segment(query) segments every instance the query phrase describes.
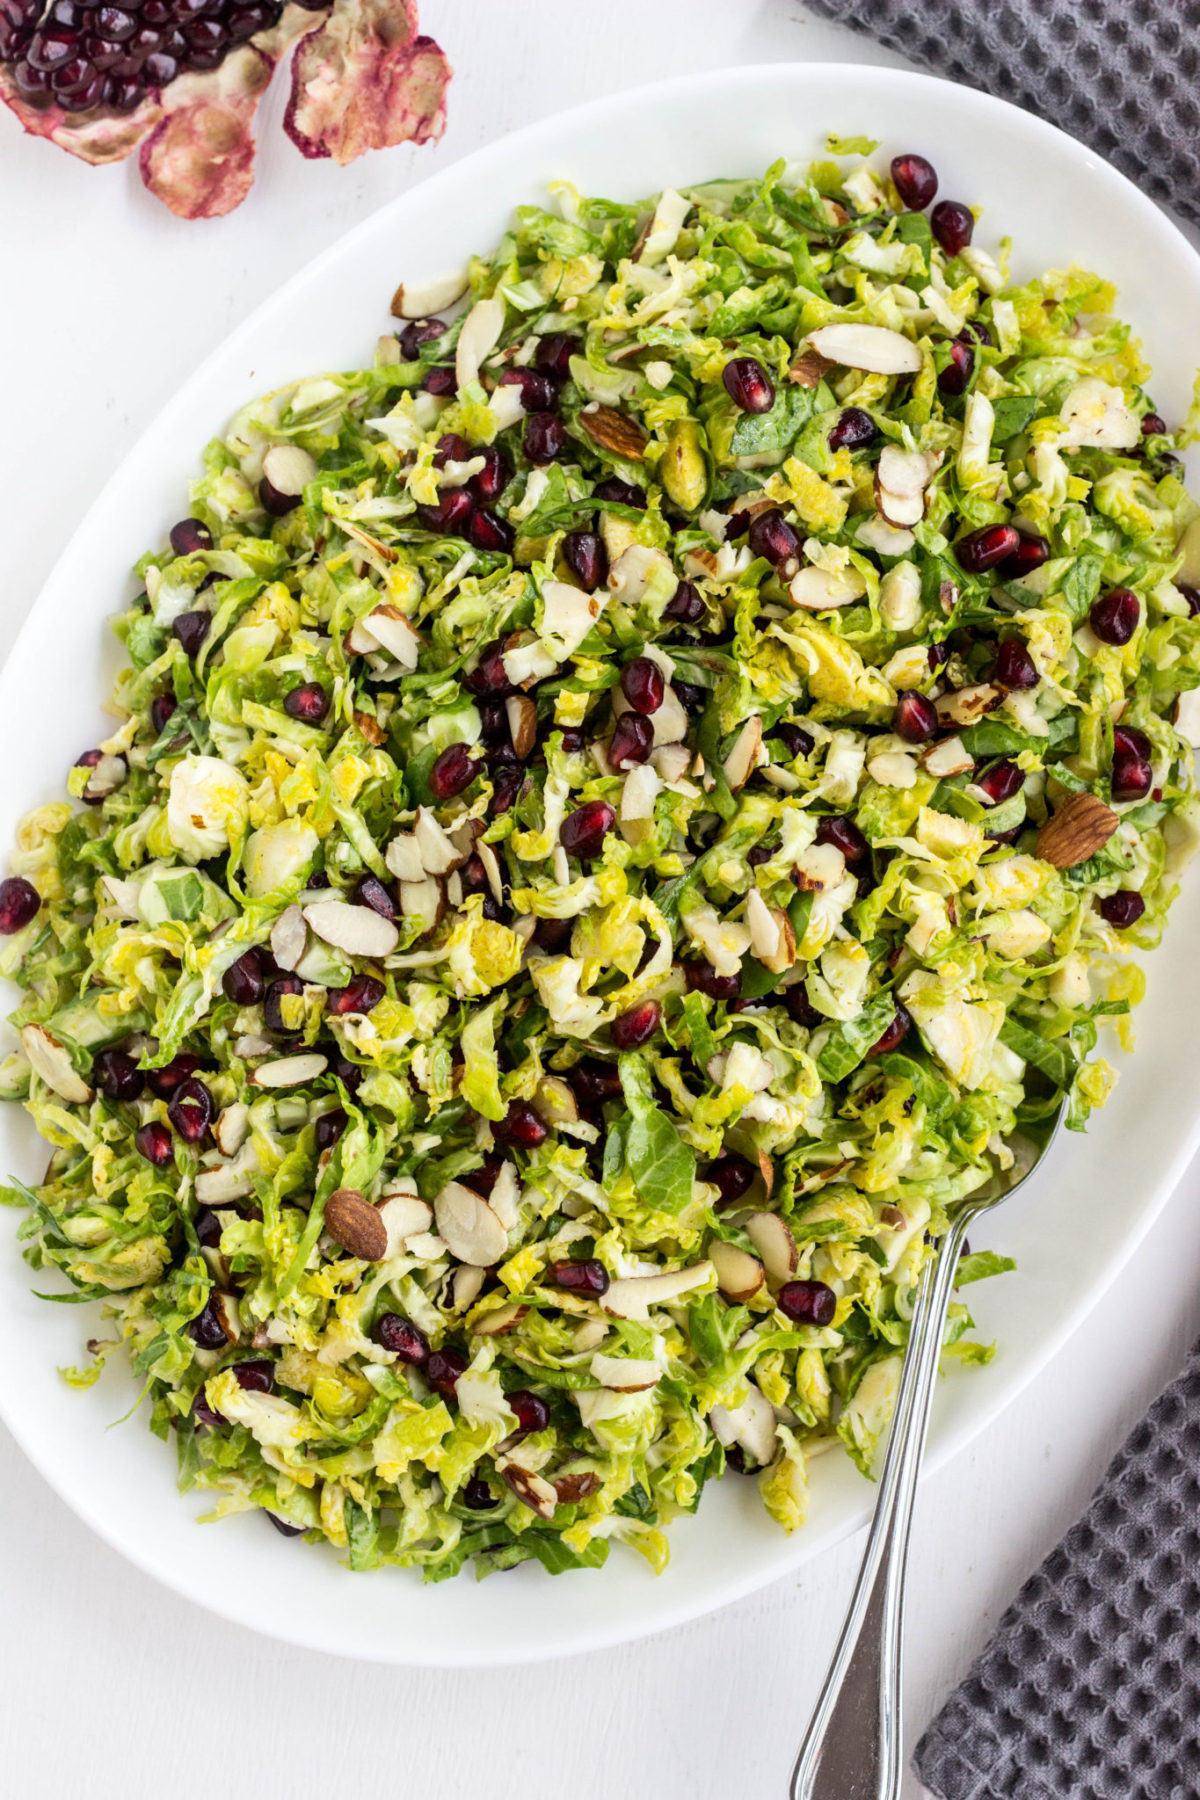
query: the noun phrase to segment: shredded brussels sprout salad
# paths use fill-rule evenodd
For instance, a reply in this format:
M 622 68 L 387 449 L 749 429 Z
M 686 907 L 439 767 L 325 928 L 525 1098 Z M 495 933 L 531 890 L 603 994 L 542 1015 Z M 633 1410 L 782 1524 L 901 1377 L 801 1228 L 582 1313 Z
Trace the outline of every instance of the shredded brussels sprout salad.
M 153 1431 L 177 1444 L 181 1486 L 346 1549 L 350 1566 L 418 1565 L 430 1580 L 537 1559 L 550 1571 L 601 1564 L 615 1538 L 664 1565 L 668 1524 L 729 1468 L 756 1477 L 766 1509 L 788 1531 L 805 1517 L 807 1458 L 837 1439 L 867 1474 L 888 1419 L 918 1276 L 952 1206 L 1013 1155 L 1007 1140 L 1063 1102 L 1078 1129 L 1115 1079 L 1094 1052 L 1103 1015 L 1127 1014 L 1142 978 L 1120 953 L 1156 944 L 1197 830 L 1187 712 L 1200 677 L 1200 511 L 1183 489 L 1175 435 L 1150 407 L 1146 368 L 1107 282 L 1076 267 L 1011 285 L 1006 249 L 977 248 L 965 206 L 930 201 L 937 176 L 915 156 L 876 170 L 858 139 L 818 163 L 621 204 L 557 188 L 555 212 L 521 207 L 506 238 L 458 281 L 396 293 L 400 326 L 366 371 L 305 379 L 246 408 L 208 452 L 185 519 L 137 566 L 142 588 L 115 626 L 129 656 L 114 697 L 120 726 L 69 773 L 69 797 L 26 818 L 0 902 L 22 1045 L 1 1073 L 55 1149 L 37 1190 L 11 1183 L 29 1263 L 71 1284 L 49 1298 L 104 1302 L 83 1385 L 120 1345 L 145 1383 Z M 990 1356 L 958 1301 L 946 1353 L 968 1363 Z M 1012 1265 L 982 1252 L 965 1259 L 959 1285 Z

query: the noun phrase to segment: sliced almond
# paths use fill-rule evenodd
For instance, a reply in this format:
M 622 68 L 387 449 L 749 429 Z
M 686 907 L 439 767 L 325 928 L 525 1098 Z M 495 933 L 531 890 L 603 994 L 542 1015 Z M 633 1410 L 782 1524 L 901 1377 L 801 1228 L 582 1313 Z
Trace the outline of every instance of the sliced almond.
M 244 1102 L 235 1102 L 221 1111 L 213 1125 L 213 1136 L 218 1148 L 224 1156 L 233 1157 L 243 1147 L 249 1132 L 249 1108 Z
M 681 741 L 663 744 L 653 749 L 650 760 L 651 764 L 663 781 L 668 784 L 682 780 L 686 776 L 691 759 L 691 755 L 687 745 Z
M 513 1302 L 490 1311 L 474 1321 L 471 1328 L 475 1334 L 485 1336 L 502 1335 L 515 1328 L 527 1315 L 529 1308 L 519 1303 Z
M 453 1255 L 463 1262 L 485 1267 L 491 1266 L 502 1259 L 508 1248 L 507 1233 L 493 1210 L 482 1197 L 459 1182 L 450 1181 L 441 1189 L 434 1202 L 435 1227 Z
M 518 758 L 523 761 L 530 755 L 537 741 L 537 706 L 533 699 L 523 693 L 508 696 L 505 702 L 506 714 L 513 746 Z
M 201 1169 L 195 1177 L 194 1190 L 197 1201 L 210 1208 L 228 1204 L 253 1193 L 252 1166 L 257 1167 L 255 1158 L 245 1163 L 240 1158 Z
M 408 320 L 425 320 L 455 304 L 467 291 L 469 284 L 469 271 L 465 268 L 455 273 L 423 282 L 400 284 L 393 295 L 390 308 L 391 316 Z
M 747 895 L 745 916 L 751 939 L 750 946 L 752 954 L 761 961 L 778 954 L 781 938 L 781 929 L 777 920 L 757 889 L 752 887 Z
M 71 1104 L 87 1104 L 93 1099 L 93 1091 L 76 1071 L 66 1048 L 48 1029 L 38 1024 L 27 1024 L 20 1033 L 23 1050 L 33 1070 L 52 1091 Z
M 759 959 L 767 969 L 776 974 L 781 974 L 793 966 L 796 959 L 796 947 L 795 932 L 787 912 L 780 908 L 770 908 L 771 914 L 779 929 L 779 942 L 776 950 L 772 953 L 762 955 Z
M 550 1075 L 542 1077 L 534 1096 L 533 1105 L 544 1122 L 552 1127 L 577 1122 L 580 1116 L 577 1102 L 574 1092 L 568 1083 L 560 1077 Z
M 808 334 L 806 344 L 830 362 L 841 366 L 890 376 L 917 373 L 922 365 L 921 351 L 917 345 L 902 334 L 888 328 L 855 323 L 841 323 L 822 327 Z
M 465 848 L 457 844 L 440 824 L 433 813 L 424 807 L 419 807 L 414 825 L 413 835 L 420 854 L 425 875 L 439 876 L 459 867 L 469 858 L 470 844 Z
M 921 754 L 920 760 L 927 773 L 941 779 L 968 772 L 974 768 L 974 759 L 966 750 L 960 737 L 955 735 L 935 743 Z
M 894 526 L 878 512 L 868 516 L 855 530 L 856 540 L 865 547 L 887 556 L 903 556 L 911 549 L 916 540 L 911 530 Z
M 1119 815 L 1089 792 L 1074 792 L 1039 831 L 1036 849 L 1038 857 L 1061 869 L 1075 866 L 1086 861 L 1107 843 L 1119 826 Z
M 793 605 L 804 610 L 818 611 L 833 610 L 850 604 L 866 594 L 866 581 L 857 568 L 850 564 L 843 569 L 835 572 L 813 565 L 802 568 L 791 580 L 788 591 Z
M 503 330 L 505 318 L 505 305 L 502 299 L 492 297 L 477 301 L 466 315 L 457 342 L 455 356 L 455 371 L 457 383 L 460 390 L 477 379 L 481 365 L 495 347 Z
M 599 1474 L 593 1470 L 566 1471 L 555 1476 L 553 1484 L 559 1504 L 574 1504 L 589 1497 L 599 1489 L 601 1482 Z
M 391 604 L 385 604 L 371 611 L 364 622 L 368 630 L 379 646 L 386 650 L 404 670 L 411 672 L 418 667 L 421 638 L 402 612 Z
M 400 834 L 390 842 L 385 853 L 385 862 L 390 872 L 403 882 L 422 882 L 425 878 L 425 870 L 420 848 L 412 832 Z
M 223 1331 L 229 1346 L 236 1345 L 242 1336 L 242 1326 L 237 1294 L 227 1290 L 215 1289 L 210 1294 L 208 1306 Z
M 384 1224 L 387 1235 L 387 1259 L 399 1254 L 405 1240 L 429 1231 L 433 1221 L 432 1208 L 415 1194 L 402 1193 L 382 1199 L 375 1209 Z
M 940 725 L 970 726 L 1003 703 L 1005 691 L 989 682 L 963 688 L 936 698 L 935 706 Z
M 775 1284 L 781 1284 L 793 1278 L 799 1263 L 799 1250 L 794 1237 L 786 1222 L 777 1214 L 757 1210 L 744 1221 L 744 1229 L 761 1258 L 767 1275 Z
M 443 884 L 437 879 L 431 877 L 418 881 L 402 880 L 400 884 L 400 902 L 402 915 L 407 918 L 414 918 L 422 921 L 423 933 L 433 930 L 440 921 L 445 903 Z
M 399 936 L 396 924 L 370 908 L 339 900 L 313 902 L 303 909 L 304 917 L 315 934 L 325 942 L 353 956 L 378 958 L 388 955 L 395 949 Z
M 594 442 L 625 460 L 643 461 L 648 440 L 633 420 L 626 415 L 607 405 L 599 405 L 578 414 L 578 422 Z
M 484 867 L 492 894 L 498 905 L 504 903 L 504 880 L 496 854 L 492 846 L 485 841 L 479 840 L 476 845 L 476 851 Z
M 643 1322 L 648 1320 L 650 1306 L 666 1304 L 707 1281 L 712 1273 L 712 1265 L 707 1261 L 682 1269 L 653 1275 L 622 1278 L 612 1282 L 601 1300 L 602 1309 L 615 1316 Z
M 1190 689 L 1182 692 L 1177 696 L 1174 710 L 1173 721 L 1176 729 L 1184 739 L 1195 747 L 1200 747 L 1200 689 Z
M 491 1192 L 487 1197 L 488 1203 L 507 1232 L 513 1230 L 519 1222 L 520 1181 L 515 1165 L 505 1160 L 501 1166 Z
M 365 740 L 374 747 L 381 747 L 386 741 L 386 731 L 375 714 L 356 709 L 353 712 L 353 722 Z
M 762 720 L 756 715 L 752 715 L 742 726 L 723 764 L 725 776 L 730 789 L 735 792 L 744 786 L 756 764 L 762 744 Z
M 276 1059 L 260 1064 L 254 1071 L 251 1077 L 252 1082 L 259 1087 L 277 1089 L 297 1086 L 313 1080 L 325 1072 L 328 1066 L 328 1059 L 320 1053 L 312 1052 Z
M 387 1229 L 377 1209 L 357 1190 L 343 1187 L 330 1195 L 325 1206 L 324 1229 L 350 1256 L 360 1260 L 374 1262 L 382 1260 L 387 1253 L 388 1241 Z
M 759 1388 L 749 1382 L 747 1399 L 737 1408 L 726 1408 L 719 1405 L 713 1407 L 710 1414 L 714 1435 L 726 1446 L 736 1442 L 760 1467 L 769 1464 L 774 1457 L 776 1441 L 776 1421 L 773 1407 Z
M 541 1476 L 524 1469 L 518 1464 L 498 1458 L 494 1467 L 519 1500 L 544 1520 L 551 1520 L 558 1500 L 555 1488 Z
M 282 496 L 298 498 L 309 483 L 314 480 L 318 472 L 316 460 L 300 446 L 288 443 L 273 445 L 264 453 L 262 468 L 265 481 Z
M 307 946 L 308 932 L 303 913 L 299 905 L 293 903 L 282 912 L 272 926 L 270 936 L 271 953 L 279 967 L 288 972 L 294 972 L 304 955 Z
M 835 364 L 812 347 L 800 352 L 788 370 L 788 380 L 805 388 L 815 388 Z
M 656 1385 L 663 1372 L 657 1361 L 649 1359 L 614 1357 L 598 1352 L 592 1356 L 589 1367 L 592 1375 L 604 1388 L 623 1393 L 644 1391 Z
M 447 1281 L 446 1304 L 455 1312 L 464 1312 L 478 1298 L 488 1271 L 483 1267 L 470 1264 L 463 1264 L 452 1271 Z
M 709 1247 L 709 1258 L 716 1272 L 719 1290 L 728 1298 L 739 1303 L 748 1300 L 761 1289 L 765 1278 L 764 1267 L 759 1259 L 735 1245 L 723 1240 L 714 1240 Z

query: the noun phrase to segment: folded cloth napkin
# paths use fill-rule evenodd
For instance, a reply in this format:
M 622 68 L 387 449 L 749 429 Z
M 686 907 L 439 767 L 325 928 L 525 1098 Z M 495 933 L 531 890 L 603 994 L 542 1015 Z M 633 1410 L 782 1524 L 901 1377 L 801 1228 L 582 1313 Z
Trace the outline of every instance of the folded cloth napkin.
M 913 1762 L 923 1782 L 944 1800 L 1196 1800 L 1200 1793 L 1200 1348 L 1195 1346 L 1181 1375 L 1166 1389 L 1114 1459 L 1087 1510 L 1015 1599 L 991 1642 L 920 1741 Z
M 1120 168 L 1145 192 L 1200 223 L 1200 0 L 807 0 L 811 10 L 858 29 L 942 75 L 1010 99 L 1067 130 Z

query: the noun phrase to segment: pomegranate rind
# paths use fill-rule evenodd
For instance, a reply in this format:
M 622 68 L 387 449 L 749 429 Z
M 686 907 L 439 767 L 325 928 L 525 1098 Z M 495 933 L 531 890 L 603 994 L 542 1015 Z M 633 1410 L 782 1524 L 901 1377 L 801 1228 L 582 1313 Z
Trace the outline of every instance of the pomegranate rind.
M 453 71 L 443 51 L 432 39 L 416 34 L 416 8 L 409 0 L 401 7 L 392 0 L 339 0 L 321 26 L 302 41 L 292 63 L 292 88 L 283 127 L 302 154 L 311 159 L 330 158 L 343 167 L 367 151 L 409 142 L 422 143 L 441 136 L 445 126 L 445 93 Z
M 15 115 L 27 134 L 47 139 L 82 161 L 97 166 L 123 160 L 152 132 L 164 115 L 159 99 L 149 94 L 133 112 L 126 115 L 74 115 L 55 105 L 40 109 L 29 104 L 17 89 L 9 67 L 0 65 L 0 99 Z
M 274 60 L 249 43 L 228 56 L 218 70 L 205 75 L 180 77 L 164 92 L 164 114 L 138 153 L 144 185 L 180 219 L 221 218 L 243 202 L 252 184 L 255 144 L 251 128 L 256 107 L 274 72 Z

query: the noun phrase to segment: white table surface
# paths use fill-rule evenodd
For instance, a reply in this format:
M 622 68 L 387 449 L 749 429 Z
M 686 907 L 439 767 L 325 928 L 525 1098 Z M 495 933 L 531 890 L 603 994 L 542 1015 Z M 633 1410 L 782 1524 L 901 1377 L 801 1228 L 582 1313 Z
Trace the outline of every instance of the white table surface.
M 23 1800 L 193 1799 L 224 1791 L 266 1800 L 364 1792 L 408 1800 L 561 1800 L 722 1800 L 783 1795 L 794 1748 L 830 1653 L 861 1546 L 855 1539 L 805 1573 L 694 1625 L 621 1650 L 514 1671 L 450 1673 L 382 1669 L 291 1649 L 225 1624 L 163 1590 L 94 1538 L 33 1471 L 0 1426 L 0 1720 L 5 1792 Z M 447 133 L 439 146 L 377 154 L 345 170 L 302 160 L 280 132 L 283 92 L 270 94 L 261 119 L 258 179 L 249 202 L 224 222 L 180 224 L 144 192 L 131 168 L 91 170 L 0 121 L 0 518 L 5 546 L 0 652 L 4 652 L 71 528 L 139 431 L 223 332 L 338 234 L 430 171 L 551 110 L 662 76 L 744 62 L 833 59 L 900 63 L 864 40 L 810 17 L 791 0 L 423 0 L 422 23 L 456 63 Z M 913 1538 L 906 1714 L 911 1740 L 984 1643 L 1010 1596 L 1076 1515 L 1129 1427 L 1177 1367 L 1200 1326 L 1200 1170 L 1194 1168 L 1118 1283 L 1039 1379 L 962 1456 L 922 1486 Z M 925 1791 L 907 1776 L 905 1800 Z

